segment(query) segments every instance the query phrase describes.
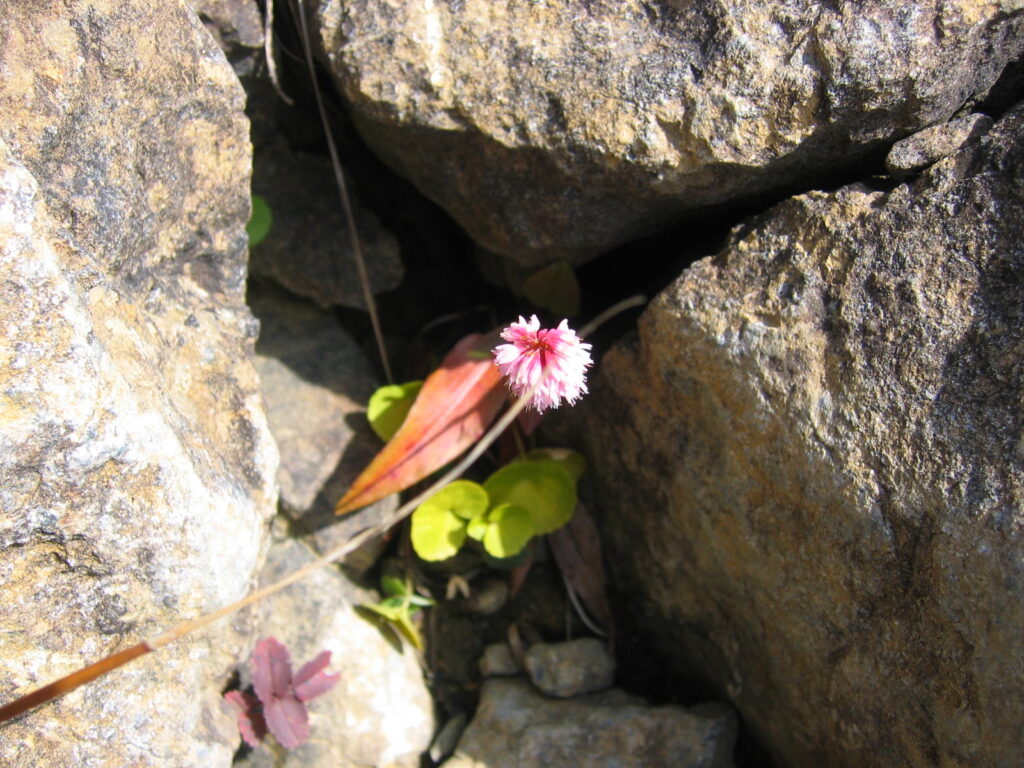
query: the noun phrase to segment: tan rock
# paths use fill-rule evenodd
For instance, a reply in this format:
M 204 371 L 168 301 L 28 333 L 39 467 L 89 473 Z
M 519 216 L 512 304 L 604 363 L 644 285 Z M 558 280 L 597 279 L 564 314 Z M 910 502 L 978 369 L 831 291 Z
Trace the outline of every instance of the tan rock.
M 266 425 L 252 361 L 253 322 L 243 302 L 250 155 L 241 89 L 219 50 L 184 4 L 96 0 L 65 3 L 0 2 L 4 41 L 0 52 L 0 392 L 0 682 L 3 702 L 195 615 L 244 596 L 262 560 L 266 522 L 276 503 L 276 452 Z M 252 631 L 245 614 L 150 656 L 0 728 L 0 763 L 6 766 L 228 766 L 235 746 L 232 725 L 220 712 L 219 693 Z
M 289 150 L 286 141 L 278 137 L 273 141 L 257 148 L 254 160 L 253 191 L 263 196 L 272 210 L 273 224 L 267 238 L 252 248 L 251 270 L 254 275 L 271 279 L 294 293 L 311 299 L 321 307 L 346 306 L 366 309 L 348 224 L 340 206 L 334 174 L 327 158 Z M 371 292 L 375 294 L 395 288 L 402 280 L 403 272 L 398 243 L 374 215 L 356 203 L 353 211 Z
M 686 2 L 543 0 L 500 4 L 490 0 L 317 0 L 322 51 L 365 139 L 380 155 L 450 212 L 483 247 L 531 265 L 566 257 L 577 262 L 689 212 L 822 176 L 832 167 L 857 161 L 877 146 L 944 119 L 992 86 L 1005 66 L 1021 54 L 1024 38 L 1018 2 L 961 1 L 894 6 L 883 2 L 831 4 L 705 0 Z
M 858 186 L 797 197 L 737 229 L 721 253 L 698 262 L 658 297 L 640 321 L 639 338 L 614 348 L 604 359 L 585 416 L 594 478 L 599 482 L 606 550 L 636 620 L 680 670 L 708 678 L 727 694 L 782 764 L 846 766 L 998 766 L 1016 763 L 1024 750 L 1024 635 L 1024 459 L 1020 452 L 1024 395 L 1023 305 L 1024 243 L 1024 108 L 1016 109 L 973 146 L 936 164 L 913 184 L 885 193 Z

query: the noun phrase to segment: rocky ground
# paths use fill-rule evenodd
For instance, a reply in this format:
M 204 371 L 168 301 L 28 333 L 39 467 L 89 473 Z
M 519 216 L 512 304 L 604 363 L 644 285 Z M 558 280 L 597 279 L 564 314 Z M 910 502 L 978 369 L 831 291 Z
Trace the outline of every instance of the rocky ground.
M 304 4 L 328 118 L 347 173 L 358 231 L 396 380 L 421 379 L 459 338 L 534 312 L 538 268 L 570 264 L 581 291 L 580 320 L 640 291 L 651 300 L 596 332 L 590 396 L 544 421 L 538 441 L 579 449 L 589 464 L 580 489 L 607 565 L 610 637 L 600 638 L 573 608 L 550 547 L 539 543 L 526 578 L 472 553 L 435 566 L 415 560 L 404 527 L 280 594 L 0 728 L 0 761 L 9 766 L 547 766 L 1012 766 L 1022 752 L 1024 547 L 1024 9 L 1016 2 L 871 3 L 567 2 L 308 0 Z M 0 582 L 0 703 L 275 579 L 397 508 L 395 496 L 341 521 L 332 514 L 337 500 L 381 445 L 364 417 L 367 398 L 384 380 L 291 3 L 278 3 L 268 61 L 264 2 L 227 0 L 34 3 L 0 0 Z M 248 686 L 252 646 L 267 634 L 286 642 L 298 662 L 330 649 L 340 684 L 310 705 L 312 737 L 298 749 L 243 746 L 223 691 Z M 397 563 L 436 605 L 419 614 L 420 652 L 359 606 L 378 600 L 381 572 Z M 274 220 L 269 237 L 249 249 L 245 230 L 252 192 L 268 201 Z

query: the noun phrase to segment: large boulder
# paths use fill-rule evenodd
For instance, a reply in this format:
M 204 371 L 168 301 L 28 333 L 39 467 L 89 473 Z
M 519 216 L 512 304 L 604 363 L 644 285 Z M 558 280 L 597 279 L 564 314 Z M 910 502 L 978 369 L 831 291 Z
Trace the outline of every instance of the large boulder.
M 640 321 L 638 338 L 620 344 L 605 356 L 584 416 L 610 562 L 638 625 L 682 671 L 705 676 L 727 695 L 783 765 L 878 766 L 1000 766 L 1018 763 L 1024 751 L 1024 404 L 1024 106 L 1008 114 L 980 141 L 937 163 L 914 183 L 881 192 L 859 185 L 796 197 L 734 231 L 724 250 L 695 264 L 653 302 Z
M 222 54 L 184 3 L 111 0 L 29 3 L 0 1 L 4 43 L 0 48 L 0 351 L 0 625 L 0 700 L 5 701 L 171 626 L 243 596 L 256 576 L 266 544 L 266 522 L 275 509 L 277 454 L 266 425 L 252 359 L 256 325 L 244 305 L 250 155 L 242 90 Z M 251 616 L 244 615 L 168 647 L 0 728 L 0 763 L 9 766 L 228 766 L 234 750 L 233 724 L 222 714 L 219 692 L 251 638 Z
M 1019 0 L 982 4 L 969 0 L 896 5 L 875 0 L 835 4 L 785 0 L 769 3 L 729 0 L 621 0 L 496 3 L 491 0 L 402 2 L 398 0 L 316 0 L 319 45 L 365 139 L 380 155 L 450 212 L 482 246 L 530 265 L 565 257 L 578 262 L 689 211 L 814 179 L 916 129 L 944 119 L 994 85 L 1004 67 L 1024 51 L 1024 21 Z

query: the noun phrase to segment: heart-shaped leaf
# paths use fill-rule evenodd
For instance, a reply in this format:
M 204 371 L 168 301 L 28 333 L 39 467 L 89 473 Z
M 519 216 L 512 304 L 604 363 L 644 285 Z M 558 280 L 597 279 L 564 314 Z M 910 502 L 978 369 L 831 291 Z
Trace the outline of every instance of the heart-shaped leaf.
M 530 512 L 522 507 L 512 504 L 501 504 L 487 513 L 487 528 L 482 540 L 485 550 L 495 558 L 503 559 L 513 557 L 520 553 L 535 533 Z
M 374 432 L 384 441 L 390 440 L 402 425 L 423 385 L 423 381 L 413 381 L 408 383 L 388 385 L 378 388 L 370 398 L 367 408 L 367 418 Z
M 479 439 L 496 415 L 505 399 L 505 387 L 489 353 L 498 340 L 496 335 L 474 335 L 465 338 L 447 355 L 439 369 L 429 376 L 401 427 L 352 485 L 336 507 L 335 514 L 346 514 L 412 485 L 451 461 Z
M 491 475 L 483 485 L 494 507 L 509 504 L 524 508 L 530 515 L 534 532 L 539 535 L 551 532 L 566 524 L 571 517 L 577 501 L 576 485 L 569 473 L 559 462 L 548 460 L 524 460 L 510 464 Z
M 423 560 L 436 561 L 450 558 L 458 552 L 466 538 L 466 521 L 483 514 L 487 510 L 488 500 L 486 492 L 479 484 L 466 480 L 459 480 L 450 484 L 416 508 L 412 516 L 411 531 L 411 541 L 416 552 Z
M 586 461 L 581 453 L 567 448 L 539 448 L 526 453 L 523 460 L 548 460 L 557 462 L 566 469 L 573 480 L 577 482 L 586 469 Z

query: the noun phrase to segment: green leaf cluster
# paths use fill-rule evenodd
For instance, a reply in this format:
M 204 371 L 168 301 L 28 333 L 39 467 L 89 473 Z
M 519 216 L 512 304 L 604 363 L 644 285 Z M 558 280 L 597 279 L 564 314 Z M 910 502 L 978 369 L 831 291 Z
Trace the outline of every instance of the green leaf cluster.
M 405 637 L 417 649 L 423 649 L 423 640 L 412 619 L 412 615 L 421 608 L 433 605 L 434 601 L 415 592 L 415 588 L 407 575 L 402 575 L 397 569 L 385 567 L 381 579 L 381 590 L 385 597 L 378 603 L 361 605 L 360 608 L 371 611 L 389 621 L 401 636 Z
M 571 517 L 577 502 L 576 483 L 584 468 L 584 460 L 578 453 L 565 449 L 549 449 L 533 452 L 493 473 L 482 485 L 468 480 L 455 481 L 421 504 L 412 515 L 411 538 L 416 553 L 424 560 L 433 561 L 445 560 L 455 555 L 468 537 L 480 542 L 487 553 L 498 559 L 512 558 L 519 554 L 534 536 L 549 533 L 565 525 Z

